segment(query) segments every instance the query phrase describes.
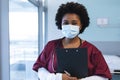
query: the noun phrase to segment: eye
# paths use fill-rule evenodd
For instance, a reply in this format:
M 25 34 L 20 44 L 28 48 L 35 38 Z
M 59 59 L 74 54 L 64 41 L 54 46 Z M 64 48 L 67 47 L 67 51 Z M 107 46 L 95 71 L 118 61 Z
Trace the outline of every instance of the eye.
M 65 25 L 68 25 L 69 23 L 66 21 L 61 24 Z
M 75 22 L 73 22 L 72 25 L 77 25 L 77 23 Z
M 78 24 L 76 20 L 73 20 L 71 24 L 73 25 L 77 25 Z

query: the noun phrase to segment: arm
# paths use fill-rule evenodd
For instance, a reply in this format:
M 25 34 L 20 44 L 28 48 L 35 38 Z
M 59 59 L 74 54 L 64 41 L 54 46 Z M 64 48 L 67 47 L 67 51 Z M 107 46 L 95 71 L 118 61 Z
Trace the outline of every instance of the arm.
M 38 71 L 38 78 L 41 80 L 62 80 L 62 74 L 60 73 L 56 73 L 56 74 L 48 72 L 45 68 L 41 67 L 43 68 L 39 68 Z M 78 80 L 108 80 L 108 78 L 100 77 L 102 76 L 98 76 L 94 75 L 96 76 L 92 76 L 80 79 Z
M 51 73 L 44 68 L 42 67 L 43 68 L 39 68 L 38 71 L 38 78 L 41 80 L 79 80 L 75 77 L 72 77 L 66 74 L 59 73 L 53 74 L 55 73 Z
M 97 78 L 99 80 L 107 80 L 105 79 L 110 80 L 112 78 L 109 68 L 101 52 L 101 51 L 94 47 L 93 49 L 92 47 L 92 52 L 90 53 L 92 53 L 90 58 L 91 60 L 91 64 L 94 66 L 92 70 L 89 71 L 92 71 L 93 75 L 92 73 L 90 79 L 96 80 L 95 79 Z M 86 78 L 85 80 L 87 80 Z M 88 76 L 88 78 L 89 78 L 89 77 Z
M 80 79 L 78 80 L 108 80 L 108 78 L 103 77 L 95 75 L 93 76 L 92 76 Z
M 43 68 L 39 68 L 38 71 L 38 78 L 41 80 L 62 80 L 62 74 L 60 73 L 55 74 L 53 73 L 48 72 L 45 68 L 41 67 Z

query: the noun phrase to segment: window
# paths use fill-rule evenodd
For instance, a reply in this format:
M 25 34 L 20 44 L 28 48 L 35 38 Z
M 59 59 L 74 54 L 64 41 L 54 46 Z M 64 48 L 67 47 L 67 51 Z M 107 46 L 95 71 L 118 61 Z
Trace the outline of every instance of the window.
M 24 0 L 9 0 L 9 24 L 10 46 L 10 80 L 37 80 L 37 76 L 35 72 L 32 69 L 33 64 L 37 58 L 38 54 L 38 8 L 29 2 L 30 1 Z

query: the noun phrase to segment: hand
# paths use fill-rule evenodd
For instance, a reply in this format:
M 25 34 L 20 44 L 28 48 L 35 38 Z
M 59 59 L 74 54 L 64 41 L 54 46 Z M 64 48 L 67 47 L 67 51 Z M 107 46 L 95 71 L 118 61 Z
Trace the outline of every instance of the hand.
M 77 77 L 72 77 L 66 74 L 62 74 L 62 80 L 78 80 Z

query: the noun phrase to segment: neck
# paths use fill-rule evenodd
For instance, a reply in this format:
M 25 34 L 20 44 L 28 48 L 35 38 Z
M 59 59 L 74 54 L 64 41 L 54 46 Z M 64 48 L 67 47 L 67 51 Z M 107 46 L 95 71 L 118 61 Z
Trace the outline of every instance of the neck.
M 79 41 L 79 37 L 76 37 L 71 39 L 69 38 L 64 38 L 63 42 L 66 44 L 68 44 L 76 42 L 78 39 Z
M 79 47 L 80 44 L 81 46 L 81 39 L 80 41 L 79 37 L 76 37 L 72 39 L 66 38 L 63 39 L 62 43 L 65 49 L 66 48 L 75 48 Z

